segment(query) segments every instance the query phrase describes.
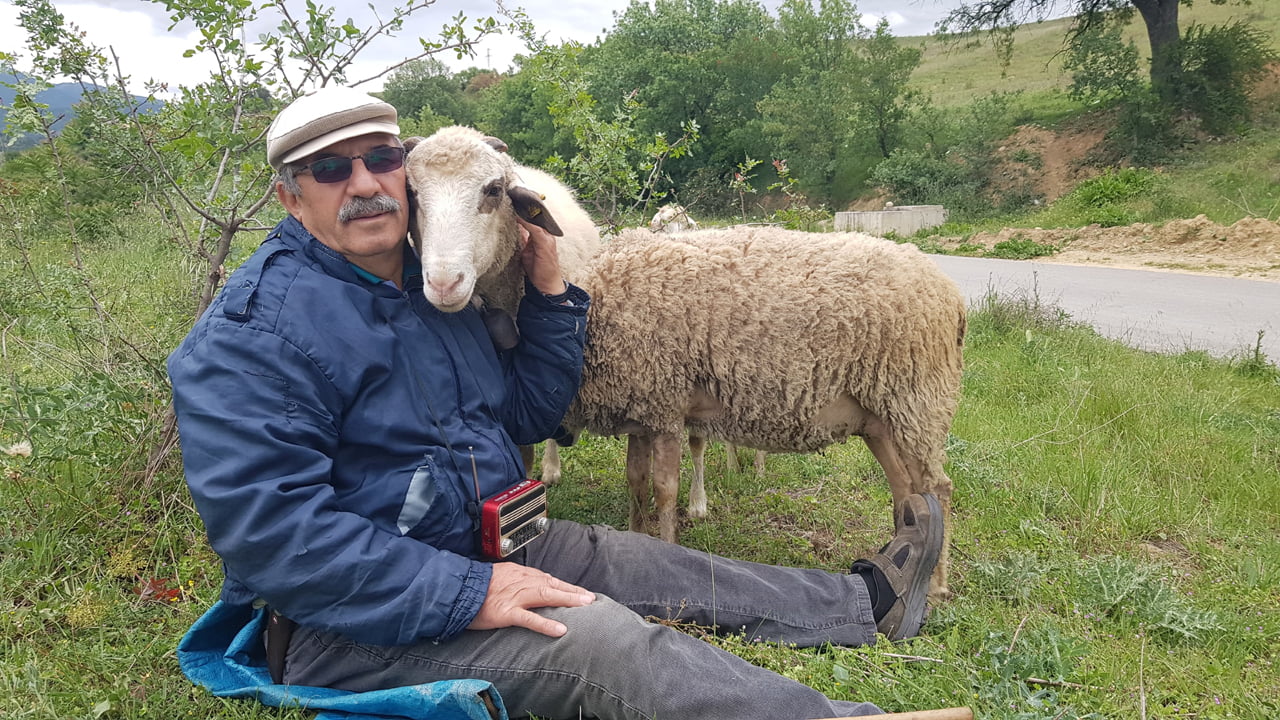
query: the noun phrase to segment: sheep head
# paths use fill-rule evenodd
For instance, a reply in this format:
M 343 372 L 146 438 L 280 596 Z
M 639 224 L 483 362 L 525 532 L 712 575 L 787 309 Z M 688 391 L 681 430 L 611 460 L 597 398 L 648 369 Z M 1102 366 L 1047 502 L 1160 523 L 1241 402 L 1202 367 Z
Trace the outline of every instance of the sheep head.
M 668 204 L 660 208 L 651 221 L 649 227 L 652 232 L 665 232 L 671 234 L 698 229 L 698 224 L 689 217 L 686 210 L 682 205 Z
M 471 128 L 456 126 L 442 129 L 426 139 L 411 138 L 405 145 L 412 148 L 405 163 L 411 201 L 410 236 L 423 265 L 424 292 L 429 302 L 444 312 L 455 312 L 467 306 L 481 278 L 502 275 L 517 278 L 505 284 L 514 285 L 519 275 L 519 236 L 515 221 L 516 214 L 556 235 L 563 234 L 537 192 L 520 182 L 517 164 L 502 150 L 506 147 Z

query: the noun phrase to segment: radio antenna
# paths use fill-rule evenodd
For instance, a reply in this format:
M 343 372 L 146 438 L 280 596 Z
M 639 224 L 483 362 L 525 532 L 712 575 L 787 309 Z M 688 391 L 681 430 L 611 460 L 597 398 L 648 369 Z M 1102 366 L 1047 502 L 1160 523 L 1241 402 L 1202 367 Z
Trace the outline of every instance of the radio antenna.
M 468 446 L 473 474 L 473 480 L 477 502 L 481 501 L 480 488 L 476 461 L 474 455 L 474 446 Z

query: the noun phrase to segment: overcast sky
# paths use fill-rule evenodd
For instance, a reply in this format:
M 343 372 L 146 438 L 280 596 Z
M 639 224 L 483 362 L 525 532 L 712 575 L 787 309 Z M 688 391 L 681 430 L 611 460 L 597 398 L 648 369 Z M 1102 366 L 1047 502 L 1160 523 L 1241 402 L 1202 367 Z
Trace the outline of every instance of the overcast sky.
M 189 22 L 168 30 L 170 23 L 162 4 L 133 0 L 105 0 L 101 2 L 53 1 L 68 22 L 79 26 L 93 45 L 114 49 L 136 92 L 148 78 L 162 79 L 172 84 L 192 84 L 208 78 L 212 65 L 200 58 L 183 59 L 183 52 L 195 45 L 198 34 Z M 553 44 L 570 39 L 590 44 L 614 25 L 614 13 L 626 9 L 630 0 L 507 0 L 508 7 L 523 7 L 541 34 Z M 417 37 L 438 40 L 440 27 L 460 11 L 470 19 L 498 14 L 493 0 L 438 0 L 434 6 L 413 16 L 414 30 L 377 43 L 362 55 L 363 60 L 347 77 L 352 81 L 369 77 L 417 51 Z M 868 26 L 873 26 L 881 17 L 888 18 L 893 35 L 927 35 L 949 8 L 960 4 L 960 0 L 865 0 L 856 4 Z M 437 56 L 458 70 L 472 65 L 505 71 L 515 53 L 525 52 L 518 38 L 498 35 L 483 42 L 476 57 L 457 61 L 452 53 Z M 26 38 L 18 26 L 18 10 L 10 0 L 0 0 L 0 51 L 19 52 L 25 47 Z M 324 4 L 338 7 L 337 17 L 351 17 L 360 28 L 373 23 L 368 0 L 324 0 Z M 763 0 L 770 12 L 774 12 L 780 0 Z M 295 17 L 301 17 L 303 3 L 291 0 L 290 7 L 298 7 Z M 254 28 L 250 40 L 271 27 Z M 382 87 L 380 81 L 364 86 L 372 90 Z M 395 5 L 380 3 L 385 9 Z

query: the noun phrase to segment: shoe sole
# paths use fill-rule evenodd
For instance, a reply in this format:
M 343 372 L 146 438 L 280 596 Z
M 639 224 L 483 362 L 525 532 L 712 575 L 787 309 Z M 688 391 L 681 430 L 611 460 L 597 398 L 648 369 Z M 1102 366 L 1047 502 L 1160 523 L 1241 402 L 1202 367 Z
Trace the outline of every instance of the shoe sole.
M 927 568 L 927 572 L 919 572 L 913 577 L 911 585 L 906 595 L 909 600 L 905 606 L 903 616 L 904 626 L 898 630 L 904 638 L 915 637 L 924 621 L 924 612 L 928 586 L 941 553 L 944 533 L 944 520 L 940 503 L 934 495 L 930 494 L 921 495 L 928 505 L 930 522 L 926 531 L 925 546 L 922 554 L 921 569 Z

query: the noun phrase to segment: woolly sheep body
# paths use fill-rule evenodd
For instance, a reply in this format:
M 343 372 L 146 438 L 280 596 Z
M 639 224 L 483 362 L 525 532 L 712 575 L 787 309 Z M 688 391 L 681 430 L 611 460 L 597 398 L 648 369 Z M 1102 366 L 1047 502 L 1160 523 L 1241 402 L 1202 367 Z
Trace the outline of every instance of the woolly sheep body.
M 583 383 L 565 424 L 603 434 L 629 434 L 627 472 L 632 498 L 631 529 L 643 529 L 650 490 L 658 505 L 660 536 L 674 542 L 681 442 L 684 431 L 772 451 L 813 451 L 856 434 L 862 436 L 887 475 L 897 507 L 911 493 L 935 492 L 949 515 L 952 484 L 942 468 L 945 442 L 958 401 L 965 319 L 963 299 L 955 285 L 918 249 L 853 233 L 811 234 L 768 228 L 734 227 L 668 236 L 641 230 L 627 232 L 603 249 L 595 227 L 568 190 L 544 174 L 517 165 L 472 129 L 448 128 L 417 144 L 405 165 L 419 203 L 411 223 L 425 272 L 436 286 L 451 291 L 427 298 L 443 310 L 459 310 L 477 292 L 492 306 L 513 311 L 523 289 L 511 201 L 488 192 L 494 184 L 511 191 L 520 178 L 546 197 L 546 206 L 566 232 L 557 245 L 566 278 L 592 293 Z M 946 545 L 930 591 L 935 599 L 946 595 Z
M 896 506 L 912 493 L 933 492 L 950 512 L 951 482 L 943 470 L 945 441 L 958 403 L 965 324 L 965 301 L 956 286 L 919 249 L 855 233 L 814 234 L 763 227 L 738 227 L 672 235 L 627 230 L 599 254 L 583 282 L 593 298 L 588 318 L 589 336 L 582 385 L 565 425 L 605 435 L 627 433 L 636 447 L 628 452 L 628 477 L 632 490 L 632 529 L 646 526 L 650 463 L 661 537 L 675 541 L 680 436 L 685 431 L 774 452 L 817 450 L 853 435 L 862 435 L 888 477 Z M 933 581 L 934 598 L 946 595 L 944 558 Z
M 739 227 L 665 236 L 642 231 L 625 231 L 599 255 L 584 281 L 593 298 L 589 320 L 592 335 L 582 387 L 572 414 L 596 433 L 617 434 L 637 423 L 654 432 L 678 432 L 687 427 L 770 451 L 813 451 L 847 438 L 848 428 L 814 421 L 820 411 L 846 391 L 873 411 L 896 419 L 897 437 L 912 446 L 935 446 L 939 453 L 958 400 L 964 301 L 955 285 L 919 249 L 855 233 L 816 234 L 761 227 Z M 732 411 L 687 418 L 684 410 L 696 389 L 703 389 Z M 912 402 L 922 397 L 931 400 L 921 409 Z M 778 414 L 779 406 L 795 410 Z
M 688 508 L 689 515 L 698 518 L 705 517 L 707 513 L 707 505 L 705 487 L 705 454 L 708 438 L 691 431 L 689 435 L 689 444 L 693 473 Z M 649 223 L 649 229 L 654 232 L 662 232 L 672 234 L 698 230 L 700 225 L 688 214 L 687 208 L 677 204 L 666 204 L 657 211 Z M 735 473 L 739 472 L 737 448 L 734 444 L 725 442 L 724 447 L 726 464 L 729 471 Z M 762 477 L 765 471 L 766 451 L 756 449 L 753 463 L 755 474 Z M 544 467 L 550 464 L 544 460 Z M 558 456 L 554 460 L 558 465 Z

